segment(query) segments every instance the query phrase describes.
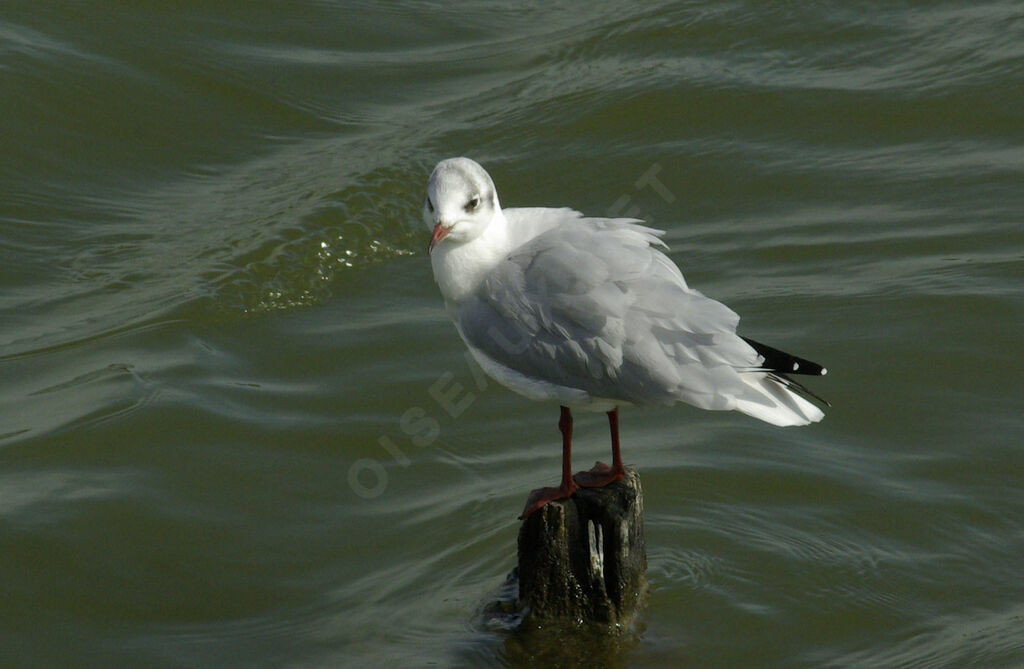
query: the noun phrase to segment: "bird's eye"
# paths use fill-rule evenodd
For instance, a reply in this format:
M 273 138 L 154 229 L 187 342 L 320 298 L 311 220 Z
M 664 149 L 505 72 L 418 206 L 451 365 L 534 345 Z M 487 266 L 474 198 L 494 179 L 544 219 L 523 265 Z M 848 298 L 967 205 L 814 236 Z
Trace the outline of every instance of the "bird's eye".
M 429 212 L 433 213 L 434 211 L 434 207 L 429 197 L 428 197 L 426 201 L 426 208 L 427 206 Z
M 480 203 L 480 196 L 473 196 L 467 203 L 465 207 L 466 211 L 473 211 L 477 209 Z

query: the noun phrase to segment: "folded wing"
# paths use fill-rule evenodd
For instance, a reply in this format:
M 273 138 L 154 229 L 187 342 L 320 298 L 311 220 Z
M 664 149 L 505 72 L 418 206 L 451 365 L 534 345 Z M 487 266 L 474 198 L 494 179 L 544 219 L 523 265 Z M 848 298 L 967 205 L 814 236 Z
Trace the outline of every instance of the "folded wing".
M 626 219 L 587 219 L 567 210 L 550 210 L 563 213 L 557 225 L 525 242 L 495 267 L 472 296 L 459 305 L 456 316 L 460 332 L 477 357 L 554 388 L 570 388 L 592 397 L 639 405 L 670 404 L 681 401 L 706 409 L 736 409 L 778 425 L 803 424 L 820 419 L 823 414 L 764 367 L 765 357 L 735 332 L 739 318 L 730 308 L 688 287 L 677 267 L 661 251 L 660 232 Z

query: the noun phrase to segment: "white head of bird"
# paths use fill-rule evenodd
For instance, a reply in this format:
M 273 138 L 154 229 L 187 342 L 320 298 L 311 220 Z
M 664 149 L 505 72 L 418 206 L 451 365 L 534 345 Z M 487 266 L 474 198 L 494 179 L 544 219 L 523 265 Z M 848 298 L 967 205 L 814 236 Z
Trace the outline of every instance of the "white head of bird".
M 433 231 L 429 247 L 431 253 L 440 243 L 450 246 L 460 245 L 477 239 L 487 228 L 500 209 L 495 187 L 489 174 L 477 163 L 469 158 L 459 157 L 444 160 L 438 163 L 430 177 L 427 188 L 427 194 L 423 207 L 424 223 Z

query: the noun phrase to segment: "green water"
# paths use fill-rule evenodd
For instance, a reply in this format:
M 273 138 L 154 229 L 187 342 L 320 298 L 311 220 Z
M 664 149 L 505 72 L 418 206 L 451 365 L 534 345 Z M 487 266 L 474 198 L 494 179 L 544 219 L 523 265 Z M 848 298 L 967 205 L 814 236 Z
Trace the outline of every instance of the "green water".
M 1024 665 L 1024 354 L 1024 4 L 1003 2 L 847 3 L 456 3 L 6 3 L 0 13 L 0 666 L 266 666 L 995 667 Z M 834 404 L 821 424 L 782 430 L 742 416 L 690 409 L 622 410 L 623 451 L 644 479 L 651 589 L 636 633 L 619 643 L 504 632 L 479 615 L 515 562 L 516 517 L 530 489 L 558 481 L 560 455 L 556 408 L 529 403 L 483 380 L 468 364 L 431 277 L 419 207 L 434 162 L 462 153 L 487 166 L 506 206 L 572 206 L 592 215 L 639 215 L 661 229 L 690 283 L 742 314 L 741 332 L 826 365 L 831 372 L 812 386 Z M 608 456 L 603 416 L 577 417 L 577 465 Z M 461 413 L 442 401 L 447 391 L 465 402 Z

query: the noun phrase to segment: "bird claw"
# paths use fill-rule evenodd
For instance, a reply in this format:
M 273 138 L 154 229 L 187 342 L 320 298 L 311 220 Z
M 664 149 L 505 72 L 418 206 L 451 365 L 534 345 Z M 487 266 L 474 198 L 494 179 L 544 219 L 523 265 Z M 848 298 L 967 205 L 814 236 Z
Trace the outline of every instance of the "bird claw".
M 573 478 L 577 485 L 590 488 L 603 487 L 622 479 L 624 475 L 622 471 L 614 468 L 602 462 L 598 461 L 592 469 L 588 471 L 581 471 L 575 474 Z
M 552 501 L 569 498 L 578 488 L 575 483 L 571 482 L 569 486 L 553 487 L 544 487 L 533 490 L 530 495 L 519 519 L 524 520 L 530 515 L 547 504 Z

